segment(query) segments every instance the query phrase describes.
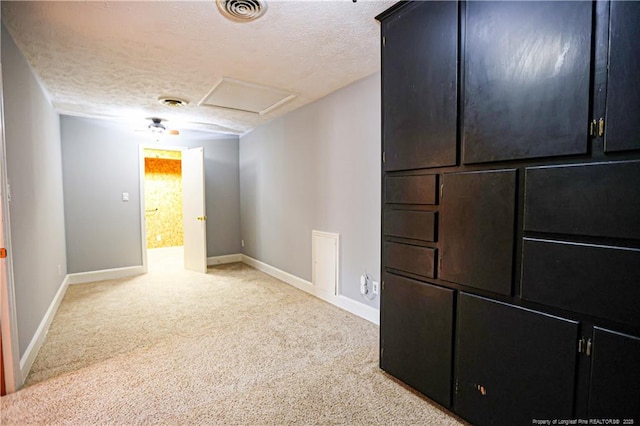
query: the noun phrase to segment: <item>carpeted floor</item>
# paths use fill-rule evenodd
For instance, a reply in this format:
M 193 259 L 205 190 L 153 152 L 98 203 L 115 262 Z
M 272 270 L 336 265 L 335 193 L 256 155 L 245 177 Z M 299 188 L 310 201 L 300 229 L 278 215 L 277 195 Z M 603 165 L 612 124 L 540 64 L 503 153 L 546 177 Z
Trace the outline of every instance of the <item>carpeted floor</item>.
M 378 368 L 378 327 L 241 263 L 211 267 L 206 275 L 185 271 L 166 261 L 159 261 L 145 276 L 70 286 L 23 389 L 0 399 L 1 424 L 116 424 L 210 424 L 214 425 L 329 424 L 367 425 L 463 424 L 460 420 L 398 383 Z

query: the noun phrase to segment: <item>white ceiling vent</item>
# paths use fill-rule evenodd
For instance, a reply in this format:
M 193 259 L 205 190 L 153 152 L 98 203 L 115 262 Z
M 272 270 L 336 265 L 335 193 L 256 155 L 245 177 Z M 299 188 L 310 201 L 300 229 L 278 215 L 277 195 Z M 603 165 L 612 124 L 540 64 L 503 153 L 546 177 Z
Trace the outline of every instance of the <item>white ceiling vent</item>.
M 256 84 L 227 78 L 223 78 L 198 105 L 205 105 L 249 112 L 259 114 L 264 114 L 280 106 L 294 98 L 296 96 L 286 91 Z
M 220 13 L 228 19 L 238 22 L 248 22 L 259 18 L 267 11 L 267 4 L 262 0 L 217 0 L 216 2 Z

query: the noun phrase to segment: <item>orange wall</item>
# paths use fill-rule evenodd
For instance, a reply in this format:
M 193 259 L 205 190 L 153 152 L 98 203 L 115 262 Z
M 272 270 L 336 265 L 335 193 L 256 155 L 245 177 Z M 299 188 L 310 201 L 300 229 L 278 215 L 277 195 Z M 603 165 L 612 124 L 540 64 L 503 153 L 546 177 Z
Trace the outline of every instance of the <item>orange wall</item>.
M 178 246 L 183 246 L 183 224 L 182 183 L 180 151 L 166 151 L 145 149 L 145 209 L 147 244 L 147 248 Z

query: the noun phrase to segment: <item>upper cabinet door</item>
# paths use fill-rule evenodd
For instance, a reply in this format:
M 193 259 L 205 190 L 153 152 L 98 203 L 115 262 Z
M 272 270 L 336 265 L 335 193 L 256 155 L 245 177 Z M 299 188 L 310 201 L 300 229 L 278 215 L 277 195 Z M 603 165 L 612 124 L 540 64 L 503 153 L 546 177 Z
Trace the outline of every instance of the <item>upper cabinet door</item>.
M 640 2 L 612 1 L 610 8 L 610 25 L 609 69 L 607 94 L 605 148 L 606 152 L 640 149 L 640 41 Z
M 457 79 L 458 7 L 456 2 L 444 1 L 440 2 L 417 2 L 382 22 L 383 46 L 382 88 L 383 92 L 383 142 L 386 160 L 385 171 L 415 169 L 456 165 Z
M 463 163 L 477 163 L 586 153 L 588 149 L 588 136 L 592 11 L 592 3 L 580 1 L 560 2 L 495 2 L 474 1 L 466 3 L 466 27 L 464 69 Z

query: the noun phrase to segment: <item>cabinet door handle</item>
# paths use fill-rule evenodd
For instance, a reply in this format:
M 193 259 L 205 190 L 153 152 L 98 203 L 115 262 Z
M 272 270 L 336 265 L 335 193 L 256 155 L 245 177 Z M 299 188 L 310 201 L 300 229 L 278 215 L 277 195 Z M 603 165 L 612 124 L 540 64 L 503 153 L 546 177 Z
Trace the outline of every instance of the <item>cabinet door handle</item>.
M 604 132 L 604 125 L 605 121 L 604 118 L 600 118 L 598 124 L 598 136 L 601 137 L 603 136 Z
M 583 353 L 585 348 L 585 339 L 583 338 L 581 338 L 578 343 L 578 353 Z
M 585 351 L 586 356 L 590 356 L 592 351 L 592 340 L 590 339 L 588 339 L 586 345 L 586 353 Z

